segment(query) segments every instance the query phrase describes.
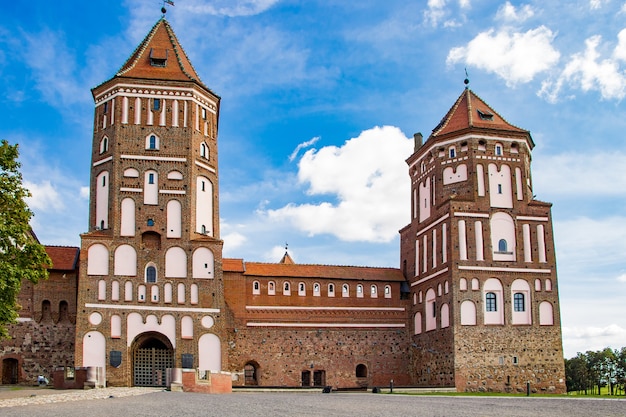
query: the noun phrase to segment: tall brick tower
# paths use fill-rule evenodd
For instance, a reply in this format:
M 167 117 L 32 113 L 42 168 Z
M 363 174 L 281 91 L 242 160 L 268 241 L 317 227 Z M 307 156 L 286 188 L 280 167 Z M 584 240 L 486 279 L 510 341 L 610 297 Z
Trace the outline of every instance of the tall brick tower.
M 115 76 L 92 90 L 95 103 L 91 169 L 89 231 L 81 236 L 81 251 L 76 340 L 76 365 L 102 367 L 109 385 L 165 386 L 165 368 L 195 368 L 220 371 L 227 361 L 224 324 L 220 316 L 224 308 L 222 273 L 222 244 L 219 229 L 217 134 L 220 98 L 202 83 L 168 22 L 164 18 L 159 20 Z
M 529 132 L 511 125 L 467 87 L 424 144 L 420 133 L 415 135 L 415 151 L 407 160 L 412 186 L 411 223 L 401 230 L 401 257 L 404 271 L 410 282 L 412 294 L 412 340 L 410 372 L 415 384 L 427 386 L 455 386 L 458 391 L 525 391 L 529 382 L 531 390 L 564 393 L 565 387 L 556 266 L 550 204 L 536 200 L 532 190 L 530 163 L 534 144 Z

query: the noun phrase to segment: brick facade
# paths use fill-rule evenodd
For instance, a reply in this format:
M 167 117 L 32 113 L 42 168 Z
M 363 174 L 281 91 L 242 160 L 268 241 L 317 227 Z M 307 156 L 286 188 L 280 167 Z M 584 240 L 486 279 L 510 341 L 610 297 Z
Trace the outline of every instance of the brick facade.
M 73 362 L 76 367 L 101 368 L 108 386 L 165 385 L 169 368 L 183 369 L 181 385 L 195 392 L 229 392 L 230 386 L 331 387 L 351 389 L 390 385 L 454 387 L 459 391 L 524 391 L 528 382 L 534 391 L 563 392 L 565 388 L 556 266 L 550 204 L 533 199 L 530 165 L 533 143 L 529 132 L 511 125 L 467 88 L 425 142 L 416 134 L 415 152 L 407 160 L 412 183 L 411 223 L 400 231 L 400 268 L 382 268 L 295 264 L 287 253 L 280 262 L 272 264 L 222 258 L 219 217 L 217 124 L 220 98 L 201 82 L 168 23 L 161 19 L 113 78 L 93 89 L 95 107 L 88 231 L 82 235 L 80 255 L 70 271 L 52 271 L 50 280 L 37 286 L 24 285 L 21 296 L 23 322 L 13 327 L 14 341 L 3 344 L 3 359 L 19 361 L 19 383 Z M 215 385 L 200 379 L 192 368 L 215 379 Z

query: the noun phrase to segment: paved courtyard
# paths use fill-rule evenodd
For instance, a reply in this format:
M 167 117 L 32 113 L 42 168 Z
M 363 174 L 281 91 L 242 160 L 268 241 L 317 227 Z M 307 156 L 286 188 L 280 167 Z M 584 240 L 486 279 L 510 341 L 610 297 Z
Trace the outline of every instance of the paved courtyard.
M 104 390 L 40 392 L 31 396 L 16 398 L 0 397 L 0 413 L 3 417 L 16 416 L 112 416 L 116 417 L 147 416 L 236 416 L 252 415 L 277 417 L 282 416 L 320 416 L 324 417 L 347 416 L 450 416 L 479 417 L 552 416 L 626 416 L 626 400 L 613 400 L 574 398 L 504 397 L 458 397 L 397 395 L 362 393 L 333 393 L 329 394 L 296 392 L 243 392 L 224 395 L 212 395 L 172 392 L 130 388 L 112 388 Z

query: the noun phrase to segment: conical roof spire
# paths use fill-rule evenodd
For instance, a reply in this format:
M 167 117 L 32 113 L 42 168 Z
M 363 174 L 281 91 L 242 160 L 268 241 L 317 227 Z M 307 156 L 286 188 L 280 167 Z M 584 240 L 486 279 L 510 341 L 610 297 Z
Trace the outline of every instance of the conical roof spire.
M 198 83 L 208 90 L 201 80 L 167 20 L 163 17 L 158 21 L 116 74 L 117 77 L 179 81 L 193 81 Z

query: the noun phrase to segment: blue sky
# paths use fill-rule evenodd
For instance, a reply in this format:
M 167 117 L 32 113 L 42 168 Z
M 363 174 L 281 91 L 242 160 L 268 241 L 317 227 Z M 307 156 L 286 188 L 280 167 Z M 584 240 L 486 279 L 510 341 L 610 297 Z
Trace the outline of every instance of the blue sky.
M 530 131 L 536 144 L 533 155 L 534 192 L 540 200 L 553 202 L 565 356 L 572 357 L 579 351 L 626 346 L 626 154 L 624 104 L 626 90 L 626 2 L 622 0 L 536 1 L 521 2 L 476 0 L 381 1 L 178 0 L 166 15 L 204 83 L 222 97 L 219 139 L 221 234 L 225 242 L 224 255 L 254 261 L 279 261 L 286 241 L 295 262 L 398 267 L 399 259 L 398 229 L 409 222 L 409 182 L 405 160 L 412 151 L 412 134 L 419 131 L 427 136 L 461 93 L 467 67 L 472 89 L 510 122 Z M 87 230 L 89 167 L 93 104 L 90 89 L 113 76 L 160 16 L 160 1 L 36 2 L 19 0 L 4 4 L 0 22 L 0 137 L 20 145 L 24 179 L 33 196 L 29 202 L 36 215 L 32 224 L 42 243 L 79 246 L 79 234 Z

